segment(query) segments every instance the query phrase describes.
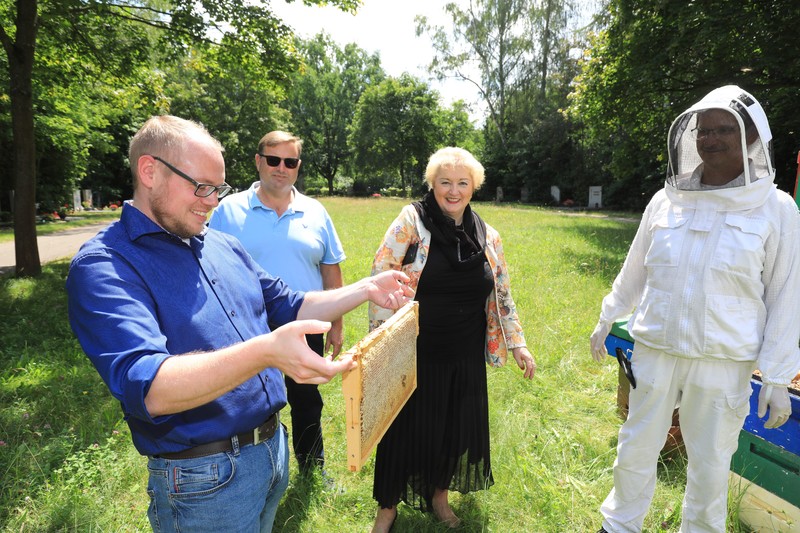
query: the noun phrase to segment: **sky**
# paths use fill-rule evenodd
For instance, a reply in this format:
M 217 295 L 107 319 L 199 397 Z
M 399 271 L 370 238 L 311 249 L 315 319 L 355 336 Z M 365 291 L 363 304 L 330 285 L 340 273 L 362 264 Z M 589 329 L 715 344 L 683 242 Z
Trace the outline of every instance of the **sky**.
M 468 82 L 451 80 L 444 83 L 431 79 L 426 67 L 433 57 L 433 53 L 428 36 L 415 37 L 415 15 L 425 15 L 432 26 L 450 26 L 451 20 L 444 10 L 445 3 L 451 1 L 468 6 L 468 0 L 364 0 L 355 17 L 332 7 L 305 7 L 300 0 L 288 4 L 281 0 L 274 0 L 269 7 L 300 37 L 309 38 L 324 30 L 341 46 L 353 42 L 369 53 L 379 52 L 383 69 L 390 75 L 395 77 L 407 72 L 428 83 L 442 95 L 442 105 L 448 106 L 453 100 L 462 99 L 477 110 L 478 97 L 474 86 Z

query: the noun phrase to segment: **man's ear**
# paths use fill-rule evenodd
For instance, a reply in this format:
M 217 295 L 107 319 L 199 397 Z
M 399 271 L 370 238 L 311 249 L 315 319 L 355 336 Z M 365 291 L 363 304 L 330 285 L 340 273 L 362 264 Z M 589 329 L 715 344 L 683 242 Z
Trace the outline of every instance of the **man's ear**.
M 155 167 L 156 161 L 152 156 L 146 155 L 139 156 L 137 163 L 137 171 L 138 179 L 141 185 L 148 189 L 152 189 L 155 178 Z
M 758 129 L 755 125 L 751 125 L 750 127 L 745 130 L 746 136 L 746 145 L 749 146 L 758 139 L 759 135 Z

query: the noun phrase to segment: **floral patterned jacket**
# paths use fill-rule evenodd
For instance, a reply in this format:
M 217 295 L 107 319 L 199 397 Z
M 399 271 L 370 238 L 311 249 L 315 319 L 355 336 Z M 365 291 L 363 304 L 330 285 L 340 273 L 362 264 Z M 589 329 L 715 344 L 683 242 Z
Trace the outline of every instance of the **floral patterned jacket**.
M 487 224 L 487 236 L 486 256 L 492 270 L 495 286 L 488 298 L 485 306 L 487 321 L 485 356 L 487 364 L 497 367 L 505 365 L 509 349 L 526 346 L 524 335 L 510 291 L 510 283 L 501 240 L 498 232 Z M 391 269 L 401 270 L 411 278 L 410 287 L 416 291 L 420 276 L 427 260 L 432 235 L 424 226 L 415 208 L 411 205 L 406 205 L 389 227 L 375 256 L 372 268 L 372 275 Z M 370 330 L 374 329 L 391 316 L 393 311 L 370 303 L 369 310 Z M 410 245 L 418 244 L 416 255 L 409 264 L 401 265 Z

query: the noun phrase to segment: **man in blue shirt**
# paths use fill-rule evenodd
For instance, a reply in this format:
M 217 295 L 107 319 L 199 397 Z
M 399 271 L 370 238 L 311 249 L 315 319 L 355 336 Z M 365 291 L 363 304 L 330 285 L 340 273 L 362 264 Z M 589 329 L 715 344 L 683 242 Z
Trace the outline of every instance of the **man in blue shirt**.
M 247 190 L 227 197 L 213 212 L 209 220 L 209 227 L 228 233 L 238 238 L 257 263 L 271 275 L 279 277 L 293 289 L 301 291 L 326 290 L 341 287 L 343 283 L 340 263 L 346 258 L 331 218 L 321 203 L 300 193 L 295 187 L 301 165 L 302 140 L 285 131 L 270 131 L 260 140 L 254 162 L 260 179 Z M 307 473 L 315 466 L 324 467 L 324 449 L 321 422 L 323 399 L 316 384 L 299 384 L 287 375 L 285 381 L 292 422 L 292 442 L 295 455 L 301 473 Z M 322 335 L 308 335 L 307 340 L 310 347 L 321 356 L 330 349 L 336 358 L 343 343 L 342 320 L 333 321 L 325 340 Z
M 123 410 L 137 450 L 148 457 L 150 507 L 147 512 L 154 531 L 270 531 L 278 504 L 287 486 L 288 457 L 286 435 L 277 417 L 286 400 L 281 372 L 303 383 L 323 383 L 355 365 L 351 358 L 320 358 L 306 344 L 305 335 L 325 333 L 333 320 L 369 299 L 381 306 L 399 307 L 412 295 L 405 275 L 374 276 L 336 290 L 303 293 L 294 291 L 259 267 L 235 238 L 205 227 L 206 216 L 231 189 L 224 181 L 225 171 L 221 145 L 199 124 L 167 115 L 149 119 L 132 139 L 129 153 L 134 181 L 134 199 L 123 207 L 121 218 L 84 245 L 72 261 L 67 281 L 70 323 L 83 348 Z

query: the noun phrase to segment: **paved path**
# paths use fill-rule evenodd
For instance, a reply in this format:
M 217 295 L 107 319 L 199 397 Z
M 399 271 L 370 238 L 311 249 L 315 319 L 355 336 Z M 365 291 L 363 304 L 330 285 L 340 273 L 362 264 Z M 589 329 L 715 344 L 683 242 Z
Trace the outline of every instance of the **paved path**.
M 109 223 L 107 222 L 72 228 L 47 235 L 42 235 L 37 237 L 40 259 L 42 263 L 73 256 L 78 250 L 82 244 L 95 235 Z M 16 264 L 14 241 L 0 243 L 0 274 L 13 272 Z

